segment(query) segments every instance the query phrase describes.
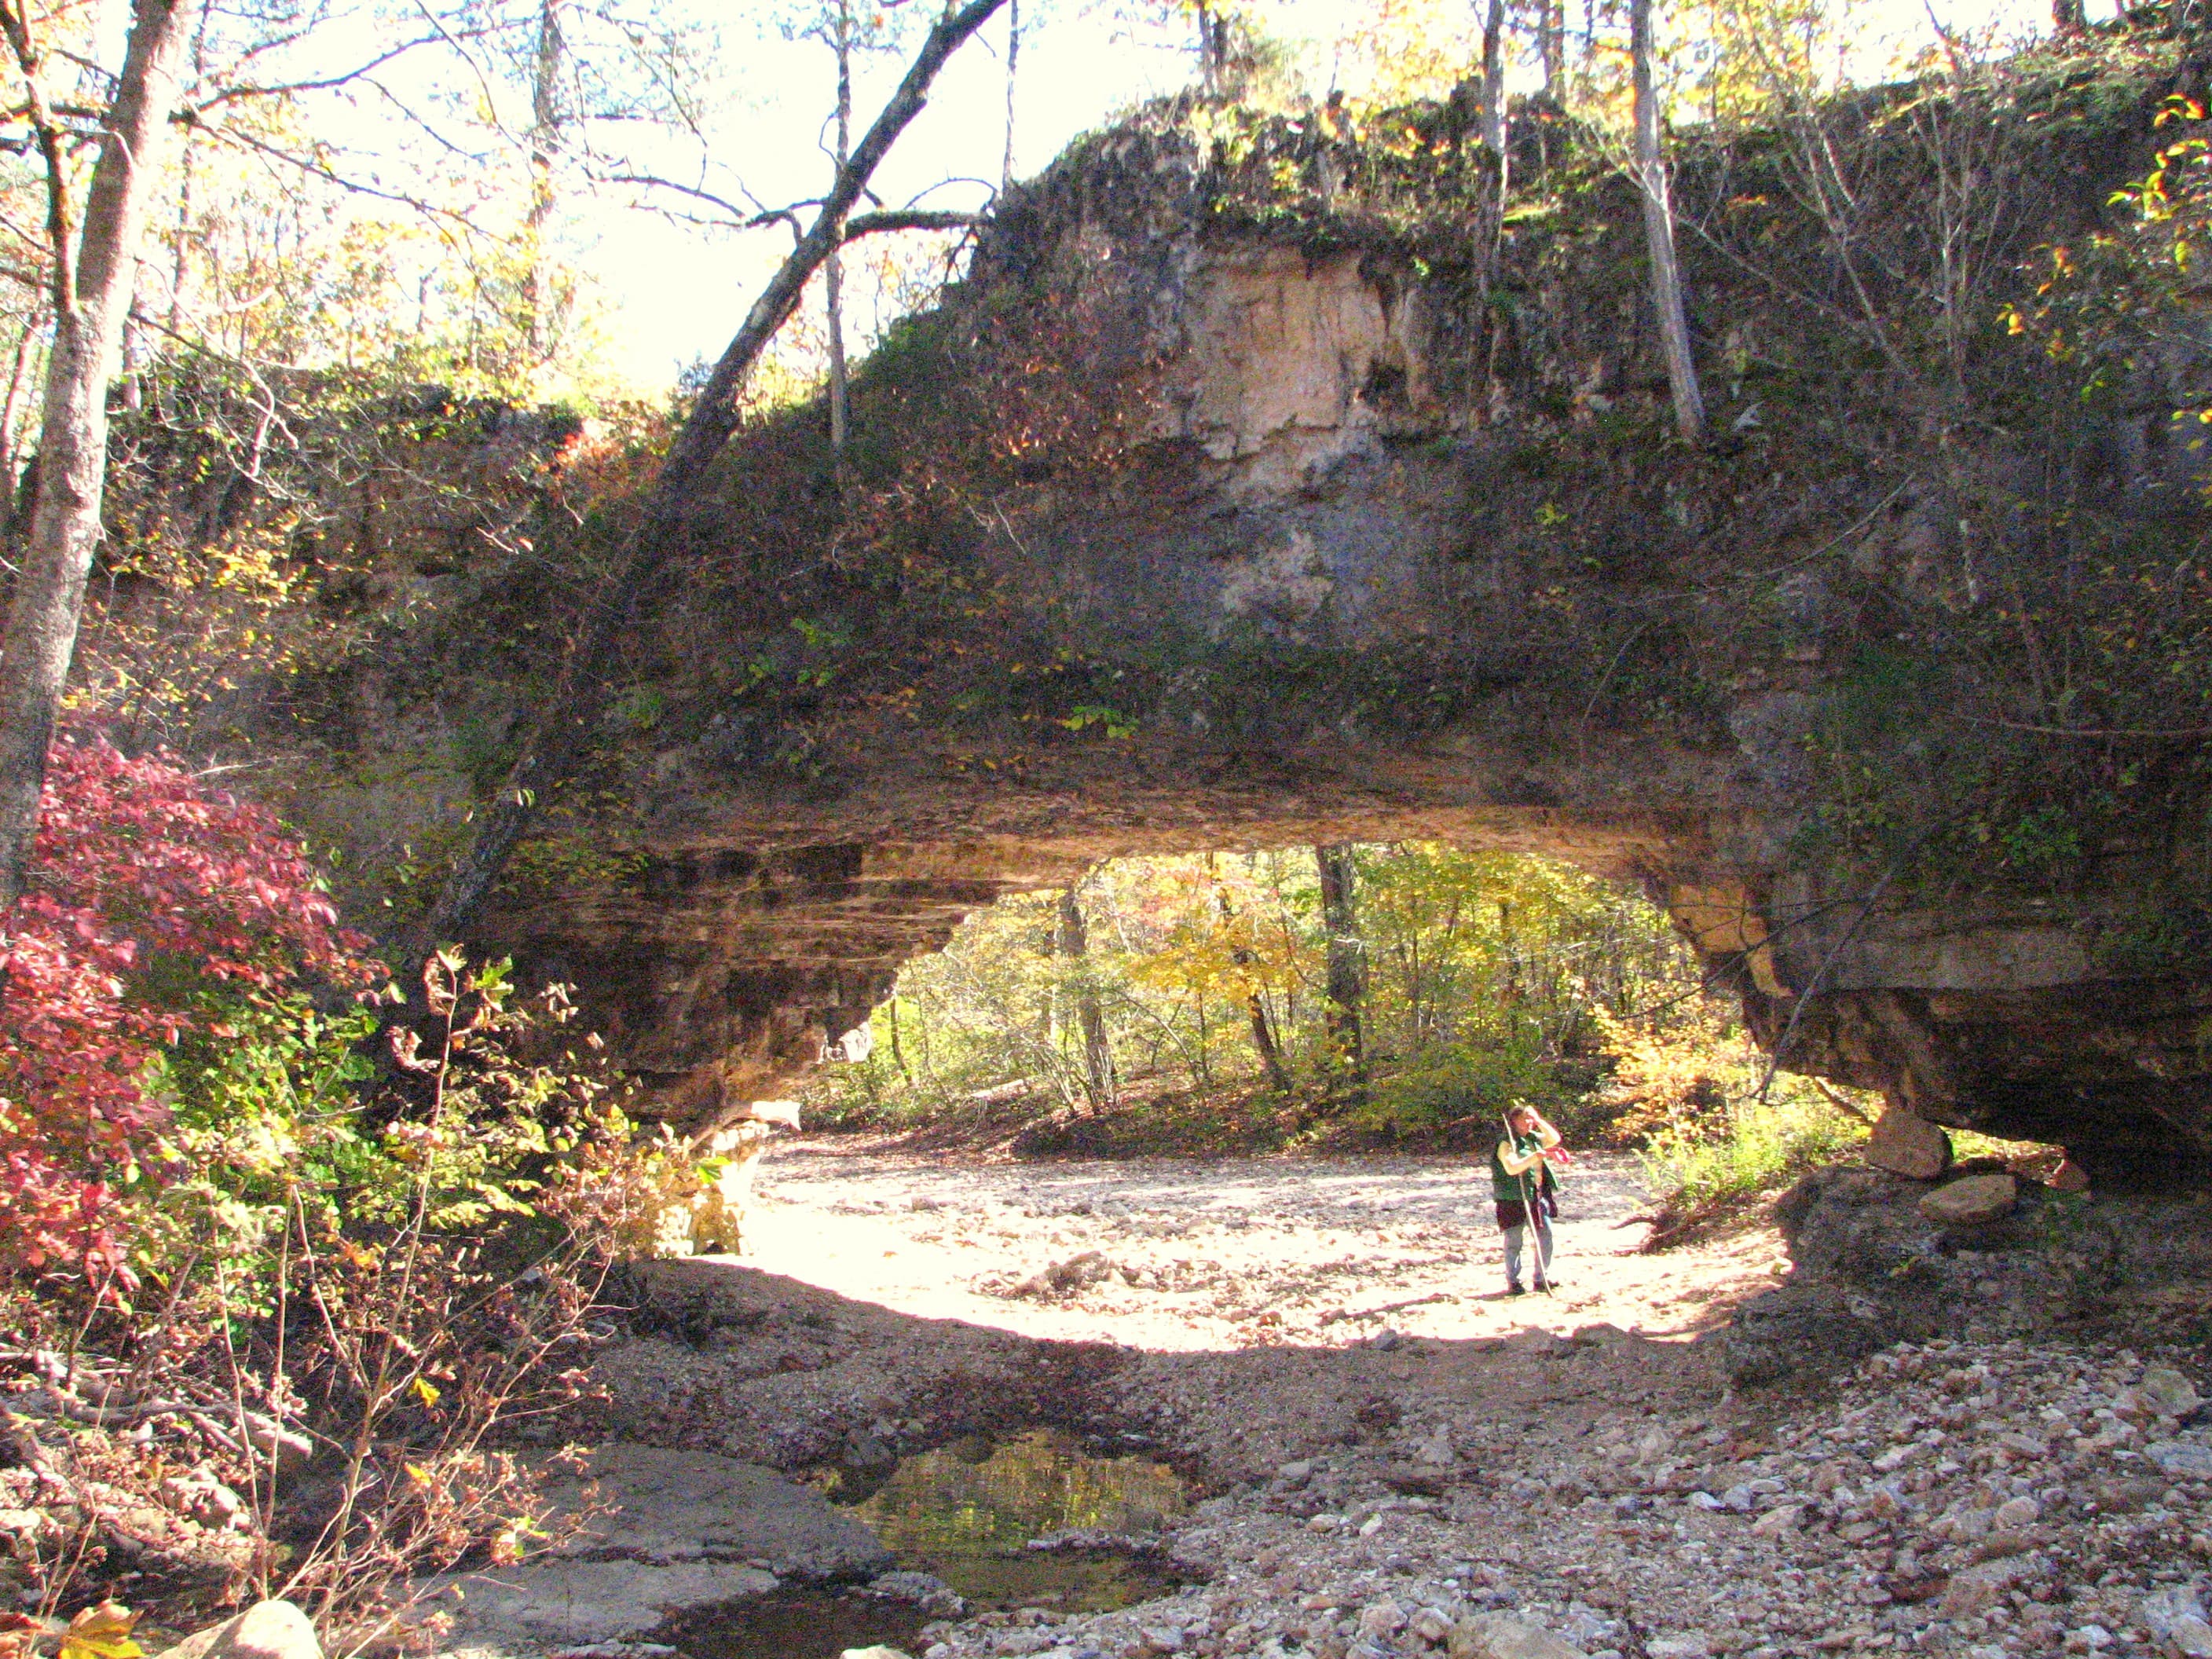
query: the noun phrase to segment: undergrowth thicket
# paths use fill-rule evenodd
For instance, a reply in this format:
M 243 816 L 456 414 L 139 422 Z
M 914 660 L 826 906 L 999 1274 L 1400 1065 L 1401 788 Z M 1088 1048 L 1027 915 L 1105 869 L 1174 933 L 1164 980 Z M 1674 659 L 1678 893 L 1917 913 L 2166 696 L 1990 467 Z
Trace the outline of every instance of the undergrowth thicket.
M 557 1441 L 589 1391 L 584 1376 L 605 1278 L 617 1257 L 653 1236 L 674 1175 L 670 1151 L 638 1141 L 589 1045 L 568 1038 L 565 997 L 519 998 L 502 966 L 442 955 L 404 996 L 341 924 L 313 862 L 265 809 L 231 798 L 158 751 L 131 757 L 82 732 L 56 746 L 29 891 L 9 936 L 0 1017 L 0 1301 L 9 1462 L 0 1490 L 21 1517 L 0 1568 L 9 1601 L 65 1610 L 119 1591 L 142 1609 L 205 1611 L 246 1594 L 292 1595 L 347 1645 L 385 1633 L 415 1577 L 469 1559 L 511 1560 L 546 1539 L 522 1445 Z M 405 1014 L 372 1049 L 386 1006 Z

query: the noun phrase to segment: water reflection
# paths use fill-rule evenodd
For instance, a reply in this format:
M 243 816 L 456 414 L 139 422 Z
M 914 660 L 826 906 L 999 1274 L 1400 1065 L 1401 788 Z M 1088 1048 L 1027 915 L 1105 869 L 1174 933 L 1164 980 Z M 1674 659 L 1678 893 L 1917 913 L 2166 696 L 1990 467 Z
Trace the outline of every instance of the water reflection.
M 1156 1597 L 1173 1589 L 1177 1580 L 1156 1559 L 1114 1547 L 1031 1551 L 1025 1547 L 1033 1538 L 1071 1531 L 1126 1536 L 1152 1531 L 1188 1507 L 1182 1482 L 1168 1467 L 1133 1457 L 1092 1457 L 1068 1434 L 1040 1431 L 999 1443 L 976 1438 L 904 1461 L 855 1510 L 896 1556 L 900 1568 L 935 1574 L 966 1600 L 970 1612 L 1038 1606 L 1068 1613 L 1107 1611 Z M 795 1588 L 673 1620 L 659 1636 L 692 1659 L 833 1659 L 845 1649 L 879 1643 L 908 1648 L 927 1614 L 905 1601 Z
M 928 1615 L 912 1603 L 894 1599 L 841 1594 L 820 1589 L 788 1587 L 738 1603 L 697 1609 L 665 1621 L 651 1639 L 677 1647 L 687 1659 L 835 1659 L 848 1649 L 882 1644 L 912 1652 L 922 1647 L 917 1635 Z
M 1151 1532 L 1187 1508 L 1182 1481 L 1164 1465 L 1132 1457 L 1100 1458 L 1085 1455 L 1072 1435 L 1042 1430 L 1000 1443 L 976 1438 L 908 1460 L 856 1510 L 906 1566 L 935 1573 L 980 1610 L 1036 1606 L 1079 1613 L 1109 1610 L 1164 1594 L 1176 1581 L 1156 1562 L 1114 1548 L 1029 1551 L 1030 1539 L 1072 1530 L 1122 1535 Z

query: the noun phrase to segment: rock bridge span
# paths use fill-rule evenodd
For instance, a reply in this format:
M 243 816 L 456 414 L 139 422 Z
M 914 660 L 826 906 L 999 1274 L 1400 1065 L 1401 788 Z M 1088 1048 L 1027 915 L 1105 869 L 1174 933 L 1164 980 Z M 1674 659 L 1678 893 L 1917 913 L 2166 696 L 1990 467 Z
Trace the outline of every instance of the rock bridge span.
M 1792 1068 L 1884 1091 L 1897 1108 L 1933 1122 L 2067 1145 L 2094 1175 L 2188 1180 L 2206 1117 L 2193 1076 L 2206 1000 L 2193 983 L 2101 978 L 2087 962 L 2070 916 L 2046 902 L 1905 905 L 1861 889 L 1823 890 L 1817 875 L 1777 859 L 1768 825 L 1740 808 L 1694 799 L 1599 809 L 1494 804 L 1480 767 L 1450 757 L 1399 757 L 1388 782 L 1358 754 L 1317 757 L 1231 789 L 1087 775 L 1031 786 L 1011 804 L 1000 791 L 942 798 L 936 839 L 912 811 L 811 814 L 835 839 L 800 840 L 791 823 L 744 823 L 743 836 L 654 847 L 630 877 L 495 919 L 494 943 L 515 953 L 526 977 L 570 981 L 625 1065 L 650 1085 L 656 1112 L 699 1127 L 789 1085 L 885 999 L 904 963 L 941 947 L 967 915 L 1010 893 L 1060 887 L 1105 857 L 1279 847 L 1340 840 L 1426 840 L 1549 856 L 1641 887 L 1698 948 L 1715 980 L 1741 994 L 1755 1035 Z

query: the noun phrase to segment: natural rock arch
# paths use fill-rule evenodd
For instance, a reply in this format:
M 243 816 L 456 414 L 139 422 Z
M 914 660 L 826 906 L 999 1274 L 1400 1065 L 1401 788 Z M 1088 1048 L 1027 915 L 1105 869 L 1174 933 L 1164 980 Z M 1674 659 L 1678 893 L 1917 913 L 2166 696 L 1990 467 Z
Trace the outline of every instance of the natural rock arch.
M 2177 830 L 2012 871 L 1929 877 L 1834 812 L 1837 770 L 1904 778 L 1939 827 L 1957 748 L 1928 742 L 1956 700 L 1919 651 L 1917 618 L 1974 615 L 1996 568 L 2032 573 L 2033 547 L 1960 546 L 1947 483 L 1915 465 L 1908 422 L 1883 459 L 1840 435 L 1856 412 L 1771 407 L 1778 394 L 1736 389 L 1716 414 L 1732 435 L 1711 454 L 1685 455 L 1663 440 L 1656 353 L 1635 280 L 1600 234 L 1635 208 L 1595 188 L 1584 231 L 1474 275 L 1337 210 L 1281 227 L 1238 213 L 1219 162 L 1141 126 L 1093 142 L 1013 201 L 986 238 L 967 295 L 899 337 L 855 387 L 858 413 L 921 444 L 948 377 L 991 369 L 979 317 L 1024 316 L 1026 367 L 982 399 L 1061 398 L 1020 418 L 1051 432 L 950 516 L 900 531 L 961 562 L 931 610 L 896 559 L 856 573 L 831 522 L 757 481 L 804 450 L 799 427 L 769 428 L 732 458 L 729 495 L 702 505 L 687 593 L 632 666 L 684 714 L 635 738 L 621 872 L 518 892 L 483 932 L 534 974 L 574 981 L 619 1054 L 689 1123 L 768 1091 L 884 996 L 898 966 L 1003 891 L 1055 884 L 1106 855 L 1416 837 L 1544 853 L 1645 885 L 1746 1001 L 1753 1030 L 1792 1067 L 1874 1088 L 1929 1121 L 2064 1144 L 2095 1175 L 2195 1181 L 2212 1168 L 2201 951 L 2172 945 L 2171 877 L 2204 850 Z M 2193 511 L 2194 460 L 2142 439 L 2172 406 L 2098 429 L 2104 510 L 2126 520 Z M 1698 288 L 1743 352 L 1779 358 L 1834 347 L 1751 280 L 1711 270 Z M 874 669 L 824 691 L 845 659 L 792 644 L 866 632 Z M 2042 462 L 1993 442 L 1973 477 L 2016 478 Z M 805 696 L 763 701 L 798 653 Z

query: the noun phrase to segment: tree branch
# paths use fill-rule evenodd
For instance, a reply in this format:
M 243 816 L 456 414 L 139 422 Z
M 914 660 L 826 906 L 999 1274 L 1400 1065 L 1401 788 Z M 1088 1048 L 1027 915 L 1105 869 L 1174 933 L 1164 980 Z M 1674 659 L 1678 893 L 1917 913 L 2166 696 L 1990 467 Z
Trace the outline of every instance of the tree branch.
M 603 703 L 605 665 L 708 483 L 708 474 L 740 422 L 740 393 L 759 356 L 796 310 L 813 275 L 842 241 L 848 216 L 890 149 L 924 107 L 933 83 L 951 54 L 1006 4 L 1007 0 L 972 0 L 939 17 L 894 93 L 842 167 L 810 228 L 756 301 L 717 364 L 676 439 L 607 580 L 591 601 L 550 699 L 526 732 L 517 759 L 480 823 L 476 841 L 441 890 L 410 945 L 410 964 L 465 932 L 487 902 L 509 856 L 532 823 L 542 801 L 567 781 L 589 748 Z
M 848 243 L 871 234 L 913 230 L 941 230 L 971 228 L 983 222 L 983 214 L 953 210 L 905 209 L 886 210 L 856 216 L 847 222 L 843 240 Z

